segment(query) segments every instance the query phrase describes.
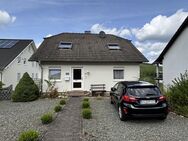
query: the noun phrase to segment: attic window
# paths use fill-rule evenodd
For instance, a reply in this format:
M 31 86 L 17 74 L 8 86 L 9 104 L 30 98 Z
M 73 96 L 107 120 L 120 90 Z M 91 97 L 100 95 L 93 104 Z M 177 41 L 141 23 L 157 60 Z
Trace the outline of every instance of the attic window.
M 109 45 L 108 43 L 108 48 L 111 50 L 119 50 L 120 48 L 120 46 L 116 43 L 110 43 Z
M 70 42 L 65 42 L 61 41 L 58 46 L 58 48 L 63 49 L 71 49 L 72 47 L 72 43 Z

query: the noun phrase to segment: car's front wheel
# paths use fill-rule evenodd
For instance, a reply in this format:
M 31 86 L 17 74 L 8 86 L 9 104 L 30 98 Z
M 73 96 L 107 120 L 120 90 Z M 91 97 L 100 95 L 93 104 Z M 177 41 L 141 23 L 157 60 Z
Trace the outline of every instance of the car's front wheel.
M 121 121 L 125 121 L 126 120 L 126 116 L 121 107 L 120 105 L 118 108 L 118 111 L 119 117 Z
M 110 97 L 110 103 L 113 104 L 112 97 Z

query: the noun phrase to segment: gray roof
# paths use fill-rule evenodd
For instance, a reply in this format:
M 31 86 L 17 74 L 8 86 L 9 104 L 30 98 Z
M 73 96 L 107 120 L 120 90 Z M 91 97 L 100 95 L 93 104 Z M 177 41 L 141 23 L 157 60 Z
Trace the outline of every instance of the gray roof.
M 38 49 L 36 53 L 34 53 L 30 59 L 30 61 L 34 61 L 55 62 L 62 62 L 71 63 L 69 62 L 78 63 L 108 63 L 106 62 L 113 63 L 137 63 L 146 62 L 148 61 L 143 55 L 131 42 L 132 41 L 117 36 L 108 34 L 100 36 L 100 34 L 82 33 L 62 33 L 57 35 L 46 38 L 44 40 Z M 72 49 L 59 49 L 58 46 L 60 42 L 61 41 L 68 42 L 72 42 Z M 109 50 L 108 48 L 108 44 L 111 43 L 118 43 L 121 48 L 120 50 Z
M 0 71 L 2 71 L 8 64 L 14 60 L 14 58 L 18 56 L 32 41 L 33 43 L 33 40 L 22 40 L 16 39 L 18 41 L 17 43 L 10 48 L 5 48 L 1 47 L 0 50 Z M 8 40 L 10 41 L 13 40 L 11 41 L 16 40 L 14 39 L 0 39 L 1 40 L 5 40 L 9 41 Z

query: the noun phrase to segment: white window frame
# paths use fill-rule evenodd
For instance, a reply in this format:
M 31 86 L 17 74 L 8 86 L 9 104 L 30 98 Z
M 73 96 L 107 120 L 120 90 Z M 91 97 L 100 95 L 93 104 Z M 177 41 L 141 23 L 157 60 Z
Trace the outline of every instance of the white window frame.
M 17 82 L 19 82 L 21 78 L 21 73 L 17 73 Z
M 54 81 L 61 81 L 62 73 L 61 75 L 62 71 L 61 68 L 49 68 L 48 71 L 48 79 Z M 50 70 L 60 70 L 60 78 L 56 79 L 50 79 Z
M 113 71 L 113 80 L 119 80 L 117 81 L 121 80 L 124 80 L 125 76 L 125 72 L 124 68 L 114 68 Z M 114 71 L 123 71 L 123 78 L 115 78 L 115 74 Z

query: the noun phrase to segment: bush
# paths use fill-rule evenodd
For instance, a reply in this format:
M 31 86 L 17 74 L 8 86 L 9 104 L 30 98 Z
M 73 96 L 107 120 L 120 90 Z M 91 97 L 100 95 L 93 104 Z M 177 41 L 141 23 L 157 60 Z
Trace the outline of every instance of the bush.
M 15 89 L 14 93 L 12 95 L 12 100 L 15 102 L 24 102 L 36 100 L 39 96 L 39 91 L 38 87 L 34 82 L 32 78 L 31 78 L 27 72 L 26 72 L 20 80 Z
M 47 113 L 43 115 L 42 114 L 41 120 L 43 124 L 47 124 L 52 122 L 53 121 L 53 117 L 52 113 Z
M 29 130 L 29 131 L 22 132 L 19 137 L 18 141 L 38 141 L 39 139 L 39 133 L 38 132 L 33 130 Z
M 82 104 L 82 108 L 90 108 L 90 103 L 87 101 L 83 101 Z
M 89 101 L 89 98 L 84 98 L 83 101 Z
M 88 119 L 92 118 L 92 114 L 91 109 L 87 108 L 82 110 L 82 114 L 83 118 Z
M 188 74 L 187 71 L 184 75 L 182 74 L 179 75 L 181 76 L 173 80 L 173 85 L 169 87 L 169 88 L 166 94 L 167 98 L 172 109 L 173 110 L 178 112 L 179 114 L 179 112 L 183 114 L 187 113 L 188 116 L 188 109 L 187 111 L 188 107 Z M 186 110 L 183 110 L 184 109 Z
M 66 103 L 66 102 L 63 98 L 60 102 L 60 105 L 65 105 Z
M 55 106 L 54 111 L 57 112 L 61 111 L 62 107 L 59 105 L 57 106 Z

